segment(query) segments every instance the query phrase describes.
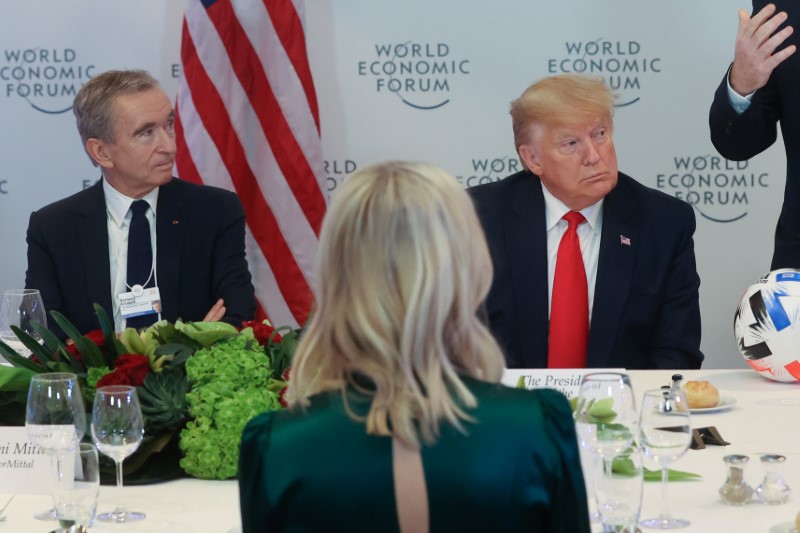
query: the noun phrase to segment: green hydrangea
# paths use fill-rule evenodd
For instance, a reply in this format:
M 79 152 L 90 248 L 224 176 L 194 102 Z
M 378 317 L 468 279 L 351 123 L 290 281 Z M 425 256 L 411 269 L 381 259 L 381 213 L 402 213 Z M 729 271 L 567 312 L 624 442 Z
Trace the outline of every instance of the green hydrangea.
M 281 409 L 277 393 L 267 389 L 273 376 L 269 360 L 261 347 L 257 344 L 252 336 L 245 333 L 200 350 L 187 360 L 185 367 L 192 389 L 186 396 L 190 414 L 193 418 L 180 433 L 180 447 L 184 455 L 179 464 L 189 475 L 205 479 L 224 479 L 235 477 L 237 473 L 240 439 L 245 426 L 252 417 L 266 410 Z

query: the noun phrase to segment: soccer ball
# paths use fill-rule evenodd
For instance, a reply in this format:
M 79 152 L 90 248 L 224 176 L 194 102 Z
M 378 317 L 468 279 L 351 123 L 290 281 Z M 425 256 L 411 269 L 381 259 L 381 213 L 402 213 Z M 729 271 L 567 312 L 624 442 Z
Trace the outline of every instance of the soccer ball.
M 768 273 L 749 287 L 741 298 L 734 319 L 734 332 L 739 349 L 749 366 L 764 377 L 781 382 L 800 382 L 800 271 L 789 269 L 780 269 Z

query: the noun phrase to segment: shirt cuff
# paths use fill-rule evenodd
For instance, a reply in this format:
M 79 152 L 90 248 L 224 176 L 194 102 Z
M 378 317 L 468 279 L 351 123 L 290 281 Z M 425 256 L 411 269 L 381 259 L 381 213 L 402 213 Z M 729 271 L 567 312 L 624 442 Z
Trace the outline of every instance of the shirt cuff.
M 730 81 L 730 77 L 728 74 L 727 81 L 727 86 L 729 102 L 736 112 L 738 114 L 742 114 L 748 109 L 751 104 L 752 97 L 755 91 L 743 96 L 739 94 L 731 87 Z

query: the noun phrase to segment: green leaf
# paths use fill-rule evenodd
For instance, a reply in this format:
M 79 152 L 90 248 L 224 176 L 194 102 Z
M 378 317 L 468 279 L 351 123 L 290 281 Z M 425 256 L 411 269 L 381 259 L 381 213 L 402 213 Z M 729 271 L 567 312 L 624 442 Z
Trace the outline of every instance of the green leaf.
M 57 324 L 73 341 L 81 356 L 83 361 L 87 367 L 111 366 L 105 359 L 104 355 L 94 343 L 84 336 L 60 313 L 56 311 L 51 311 L 51 316 Z
M 155 352 L 156 358 L 163 356 L 174 356 L 171 360 L 166 363 L 167 366 L 178 366 L 182 367 L 186 361 L 195 351 L 192 347 L 186 344 L 178 343 L 167 343 L 159 346 Z
M 183 323 L 179 321 L 174 327 L 204 347 L 208 347 L 218 342 L 223 339 L 237 335 L 239 331 L 233 326 L 223 322 L 195 322 Z
M 56 357 L 27 332 L 12 324 L 10 327 L 12 331 L 23 345 L 44 364 L 51 362 L 56 362 Z
M 0 366 L 0 390 L 7 392 L 25 392 L 27 393 L 31 379 L 37 372 L 24 368 Z
M 15 367 L 21 368 L 25 368 L 34 372 L 39 373 L 46 371 L 46 368 L 36 364 L 27 358 L 21 356 L 13 349 L 2 341 L 0 341 L 0 354 L 10 363 Z
M 703 478 L 699 474 L 683 471 L 668 469 L 668 480 L 671 481 L 696 480 Z M 644 468 L 643 476 L 645 481 L 662 481 L 662 475 L 661 470 L 652 470 Z
M 119 355 L 126 353 L 126 348 L 119 340 L 116 335 L 114 325 L 105 310 L 101 305 L 94 303 L 93 305 L 102 331 L 105 338 L 105 345 L 108 351 L 109 366 L 113 367 L 113 363 Z

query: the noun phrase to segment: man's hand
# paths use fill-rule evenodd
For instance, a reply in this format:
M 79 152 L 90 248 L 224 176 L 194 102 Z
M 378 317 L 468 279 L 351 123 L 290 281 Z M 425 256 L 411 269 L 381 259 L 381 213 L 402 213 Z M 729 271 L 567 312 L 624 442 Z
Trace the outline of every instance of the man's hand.
M 202 321 L 207 322 L 215 322 L 221 320 L 225 314 L 226 310 L 223 299 L 221 297 L 208 312 Z
M 776 8 L 774 4 L 769 4 L 751 18 L 746 10 L 739 10 L 739 25 L 735 48 L 735 56 L 729 79 L 731 86 L 736 93 L 745 96 L 764 86 L 767 82 L 773 70 L 782 62 L 794 53 L 796 49 L 796 45 L 791 45 L 776 53 L 775 51 L 793 32 L 793 28 L 789 25 L 773 35 L 776 29 L 787 20 L 788 16 L 785 12 L 775 14 Z

